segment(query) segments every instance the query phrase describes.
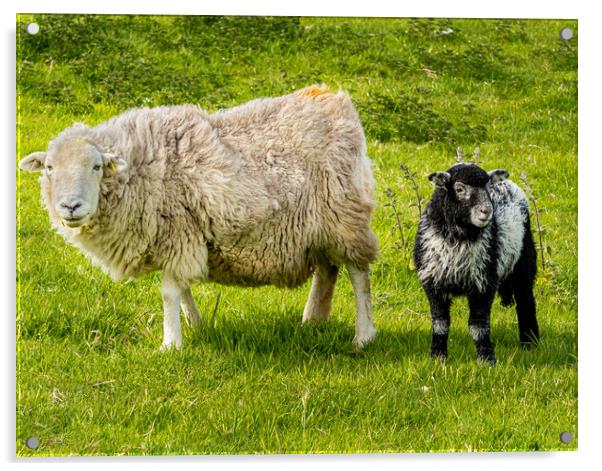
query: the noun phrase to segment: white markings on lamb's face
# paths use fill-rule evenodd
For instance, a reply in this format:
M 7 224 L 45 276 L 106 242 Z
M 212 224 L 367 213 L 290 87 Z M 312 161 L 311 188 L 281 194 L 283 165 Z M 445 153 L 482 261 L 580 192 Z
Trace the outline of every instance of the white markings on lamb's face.
M 37 152 L 29 155 L 19 163 L 21 169 L 33 172 L 41 171 L 43 183 L 49 190 L 48 210 L 54 212 L 60 219 L 64 225 L 72 228 L 81 226 L 87 223 L 97 210 L 100 190 L 100 183 L 106 168 L 115 171 L 124 169 L 127 165 L 123 160 L 108 154 L 103 155 L 94 144 L 82 138 L 74 138 L 50 144 L 48 152 Z
M 488 191 L 487 183 L 491 177 L 482 170 L 474 166 L 472 169 L 476 176 L 464 172 L 464 176 L 458 174 L 458 166 L 454 166 L 447 172 L 435 172 L 429 175 L 429 180 L 446 192 L 446 197 L 450 199 L 456 210 L 457 217 L 463 222 L 479 228 L 485 228 L 490 222 L 493 215 L 493 206 Z M 466 165 L 462 164 L 459 166 L 466 169 Z
M 487 226 L 491 220 L 493 215 L 493 206 L 488 192 L 485 187 L 478 187 L 469 185 L 458 181 L 453 184 L 454 193 L 459 205 L 464 207 L 465 211 L 467 211 L 470 223 L 476 227 L 483 228 Z

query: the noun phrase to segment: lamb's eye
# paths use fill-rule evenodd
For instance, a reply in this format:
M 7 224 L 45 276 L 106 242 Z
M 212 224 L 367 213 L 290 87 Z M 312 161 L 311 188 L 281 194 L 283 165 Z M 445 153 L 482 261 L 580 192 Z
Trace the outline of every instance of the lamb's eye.
M 93 170 L 95 171 L 99 171 L 101 169 L 101 165 L 97 164 L 95 166 L 94 164 Z
M 51 173 L 53 170 L 53 166 L 49 165 L 47 165 L 46 168 L 47 173 Z
M 463 185 L 458 184 L 454 186 L 455 192 L 457 197 L 461 199 L 465 199 L 469 198 L 469 192 L 467 188 Z

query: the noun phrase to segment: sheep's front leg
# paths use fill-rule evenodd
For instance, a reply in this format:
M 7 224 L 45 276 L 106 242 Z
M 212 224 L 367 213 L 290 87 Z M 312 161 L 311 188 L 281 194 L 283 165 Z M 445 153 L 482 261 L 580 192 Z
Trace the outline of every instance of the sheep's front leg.
M 450 324 L 450 315 L 451 297 L 445 294 L 433 292 L 427 289 L 427 296 L 429 300 L 432 324 L 432 338 L 430 354 L 432 358 L 439 358 L 442 362 L 447 358 L 448 352 L 448 340 Z
M 190 287 L 182 291 L 181 302 L 181 306 L 184 313 L 191 327 L 196 327 L 200 324 L 201 316 L 198 310 L 191 292 Z
M 180 348 L 182 340 L 182 336 L 180 320 L 180 305 L 182 294 L 182 290 L 178 284 L 169 277 L 164 275 L 162 285 L 162 293 L 164 313 L 164 318 L 163 322 L 164 334 L 162 351 L 172 347 Z
M 494 294 L 487 293 L 483 294 L 476 293 L 468 295 L 468 300 L 470 312 L 468 323 L 470 332 L 476 347 L 478 359 L 486 362 L 493 366 L 496 362 L 496 358 L 490 336 L 490 324 L 491 308 L 494 298 Z
M 357 348 L 361 348 L 375 338 L 376 330 L 373 325 L 372 318 L 372 311 L 369 272 L 369 269 L 360 269 L 352 265 L 348 265 L 349 276 L 353 287 L 355 297 L 356 309 L 356 317 L 355 336 L 353 342 Z
M 338 274 L 338 266 L 318 265 L 315 270 L 309 296 L 303 312 L 303 323 L 328 319 L 331 309 L 334 290 Z

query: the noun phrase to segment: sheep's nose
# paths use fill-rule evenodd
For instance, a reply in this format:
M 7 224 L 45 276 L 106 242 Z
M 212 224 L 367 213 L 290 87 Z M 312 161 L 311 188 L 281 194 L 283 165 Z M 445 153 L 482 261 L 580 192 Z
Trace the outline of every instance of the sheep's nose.
M 72 213 L 75 212 L 78 208 L 82 206 L 82 204 L 78 202 L 74 203 L 63 203 L 65 202 L 61 203 L 61 207 L 68 210 L 68 211 Z
M 481 208 L 480 211 L 481 214 L 486 217 L 489 217 L 492 211 L 491 208 Z

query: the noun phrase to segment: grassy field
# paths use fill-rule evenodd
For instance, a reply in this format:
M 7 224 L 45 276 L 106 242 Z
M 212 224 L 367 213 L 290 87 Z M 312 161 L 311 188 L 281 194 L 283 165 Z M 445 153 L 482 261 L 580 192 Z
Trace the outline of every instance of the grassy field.
M 233 288 L 210 284 L 194 286 L 193 293 L 205 317 L 198 332 L 185 328 L 183 350 L 158 353 L 162 335 L 162 310 L 158 273 L 125 285 L 114 283 L 53 232 L 40 202 L 37 176 L 18 173 L 17 448 L 18 456 L 246 453 L 338 453 L 349 452 L 573 450 L 577 445 L 577 40 L 561 41 L 558 31 L 565 26 L 577 31 L 576 21 L 304 18 L 24 16 L 18 17 L 18 157 L 46 148 L 48 140 L 77 120 L 93 125 L 131 107 L 194 102 L 211 111 L 261 96 L 277 96 L 316 82 L 349 91 L 364 122 L 378 190 L 373 226 L 380 240 L 381 254 L 371 271 L 377 340 L 361 353 L 353 352 L 354 312 L 352 289 L 344 270 L 337 284 L 331 321 L 314 327 L 301 326 L 301 316 L 309 285 L 294 290 Z M 469 158 L 478 145 L 484 168 L 506 168 L 516 182 L 524 171 L 540 207 L 546 267 L 539 272 L 536 288 L 542 341 L 537 351 L 520 349 L 514 311 L 494 304 L 491 326 L 499 363 L 493 368 L 478 364 L 468 330 L 466 300 L 458 300 L 453 306 L 449 359 L 445 365 L 429 359 L 430 329 L 429 305 L 409 264 L 418 215 L 412 182 L 404 177 L 400 163 L 414 173 L 420 198 L 428 198 L 432 189 L 425 175 L 451 166 L 458 145 Z M 23 27 L 33 20 L 41 26 L 38 35 L 28 35 Z M 40 447 L 32 451 L 24 445 L 29 436 L 39 437 Z M 563 430 L 576 437 L 567 445 L 558 439 Z

